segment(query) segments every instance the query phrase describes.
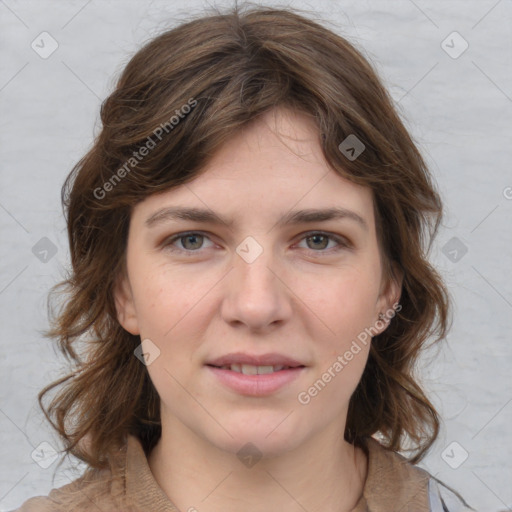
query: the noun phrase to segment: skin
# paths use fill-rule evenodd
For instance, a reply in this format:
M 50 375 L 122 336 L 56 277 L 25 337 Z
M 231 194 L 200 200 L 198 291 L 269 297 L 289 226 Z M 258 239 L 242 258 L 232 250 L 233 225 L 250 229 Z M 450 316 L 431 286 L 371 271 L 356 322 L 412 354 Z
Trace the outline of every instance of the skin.
M 214 156 L 195 181 L 149 197 L 133 208 L 127 246 L 127 272 L 118 281 L 115 291 L 118 320 L 126 330 L 152 342 L 161 352 L 146 368 L 161 399 L 162 436 L 147 460 L 158 484 L 180 510 L 221 511 L 242 509 L 248 512 L 321 510 L 337 512 L 352 509 L 360 498 L 367 473 L 366 453 L 343 440 L 349 400 L 359 381 L 366 364 L 370 342 L 306 405 L 299 403 L 297 394 L 308 389 L 351 345 L 361 331 L 375 325 L 379 313 L 390 309 L 400 296 L 401 282 L 385 279 L 375 230 L 372 192 L 339 176 L 323 159 L 315 125 L 305 115 L 277 108 L 230 139 Z M 222 385 L 205 366 L 206 361 L 234 351 L 256 354 L 276 352 L 294 357 L 308 367 L 291 383 L 266 397 L 244 396 Z M 173 219 L 148 229 L 144 221 L 161 208 L 180 205 L 206 208 L 234 221 L 232 227 Z M 366 222 L 367 230 L 349 218 L 279 227 L 276 220 L 290 210 L 340 206 L 358 213 Z M 249 264 L 235 250 L 250 235 L 264 251 Z M 236 454 L 248 441 L 256 446 L 263 458 L 251 467 L 243 465 Z M 188 231 L 200 232 L 205 238 L 184 237 L 171 242 L 170 236 Z M 342 241 L 312 237 L 310 231 L 342 237 Z

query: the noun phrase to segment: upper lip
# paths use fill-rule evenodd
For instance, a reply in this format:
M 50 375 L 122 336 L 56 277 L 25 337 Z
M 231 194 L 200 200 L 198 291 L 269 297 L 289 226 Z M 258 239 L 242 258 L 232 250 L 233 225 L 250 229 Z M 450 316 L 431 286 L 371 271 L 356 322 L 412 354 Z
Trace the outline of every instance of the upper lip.
M 280 366 L 278 365 L 293 367 L 306 366 L 298 361 L 288 356 L 276 353 L 270 353 L 258 355 L 254 355 L 238 352 L 228 354 L 209 361 L 205 364 L 216 366 L 225 366 L 235 364 L 244 364 L 258 366 Z

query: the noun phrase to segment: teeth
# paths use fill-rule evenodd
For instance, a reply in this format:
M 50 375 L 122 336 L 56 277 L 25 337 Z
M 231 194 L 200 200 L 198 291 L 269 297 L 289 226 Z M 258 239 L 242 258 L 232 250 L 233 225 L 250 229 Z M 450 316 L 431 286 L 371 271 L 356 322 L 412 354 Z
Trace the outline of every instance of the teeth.
M 243 364 L 224 365 L 220 368 L 233 371 L 247 375 L 267 374 L 279 371 L 289 367 L 281 365 L 269 366 L 258 366 Z

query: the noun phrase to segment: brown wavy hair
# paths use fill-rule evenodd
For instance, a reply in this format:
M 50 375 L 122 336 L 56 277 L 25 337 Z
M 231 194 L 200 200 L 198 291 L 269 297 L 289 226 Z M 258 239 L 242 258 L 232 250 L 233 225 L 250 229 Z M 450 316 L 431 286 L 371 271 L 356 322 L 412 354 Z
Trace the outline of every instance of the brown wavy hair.
M 113 290 L 117 279 L 126 271 L 126 244 L 132 208 L 146 197 L 194 180 L 214 153 L 241 128 L 275 107 L 286 107 L 310 116 L 315 121 L 325 159 L 340 176 L 373 190 L 377 231 L 386 274 L 392 276 L 395 264 L 403 273 L 401 308 L 386 330 L 373 338 L 366 368 L 350 402 L 344 439 L 359 445 L 369 436 L 379 434 L 383 445 L 394 451 L 412 451 L 411 463 L 419 462 L 436 439 L 440 426 L 439 416 L 419 384 L 415 371 L 416 362 L 429 341 L 438 342 L 447 334 L 450 299 L 438 272 L 428 263 L 428 254 L 442 218 L 442 203 L 429 171 L 370 62 L 347 40 L 298 10 L 237 6 L 225 12 L 208 12 L 157 35 L 136 52 L 123 70 L 114 89 L 101 105 L 102 128 L 89 150 L 73 168 L 62 186 L 62 202 L 66 219 L 72 265 L 65 280 L 52 287 L 48 303 L 50 327 L 44 335 L 57 340 L 59 349 L 72 365 L 71 372 L 45 387 L 38 395 L 39 404 L 64 443 L 66 455 L 71 454 L 95 468 L 113 468 L 113 458 L 129 434 L 138 436 L 147 455 L 161 436 L 159 398 L 145 366 L 133 355 L 141 340 L 123 329 L 117 319 Z M 337 147 L 348 135 L 355 135 L 366 147 L 358 159 L 350 160 Z M 55 314 L 50 299 L 55 294 L 67 293 L 61 308 Z M 42 398 L 55 387 L 58 391 L 46 408 Z M 151 140 L 154 144 L 144 157 L 134 159 Z M 179 115 L 179 123 L 169 120 Z

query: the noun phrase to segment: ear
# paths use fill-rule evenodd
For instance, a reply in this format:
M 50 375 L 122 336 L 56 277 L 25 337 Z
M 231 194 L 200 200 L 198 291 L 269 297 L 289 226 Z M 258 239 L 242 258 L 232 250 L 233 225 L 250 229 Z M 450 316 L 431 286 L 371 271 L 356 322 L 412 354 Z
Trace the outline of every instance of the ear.
M 122 272 L 115 281 L 113 292 L 118 321 L 124 329 L 134 335 L 139 335 L 140 333 L 135 306 L 134 303 L 132 291 L 127 274 Z
M 376 304 L 375 321 L 375 325 L 374 329 L 379 335 L 386 330 L 393 317 L 401 308 L 399 304 L 402 288 L 404 273 L 396 262 L 392 262 L 392 275 L 383 277 L 378 299 Z M 378 316 L 383 314 L 383 317 Z

